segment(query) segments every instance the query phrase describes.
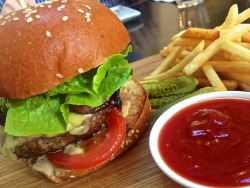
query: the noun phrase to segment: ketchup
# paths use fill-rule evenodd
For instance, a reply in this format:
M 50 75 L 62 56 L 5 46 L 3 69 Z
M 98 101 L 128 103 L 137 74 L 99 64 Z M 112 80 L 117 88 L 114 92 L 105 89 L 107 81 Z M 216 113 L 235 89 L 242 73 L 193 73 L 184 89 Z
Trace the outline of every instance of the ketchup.
M 250 185 L 250 100 L 244 99 L 232 99 L 234 98 L 222 99 L 218 98 L 193 104 L 183 109 L 170 118 L 163 127 L 160 133 L 158 141 L 158 145 L 160 153 L 165 163 L 175 172 L 185 178 L 197 183 L 208 186 L 223 187 L 227 186 L 232 187 L 246 186 Z

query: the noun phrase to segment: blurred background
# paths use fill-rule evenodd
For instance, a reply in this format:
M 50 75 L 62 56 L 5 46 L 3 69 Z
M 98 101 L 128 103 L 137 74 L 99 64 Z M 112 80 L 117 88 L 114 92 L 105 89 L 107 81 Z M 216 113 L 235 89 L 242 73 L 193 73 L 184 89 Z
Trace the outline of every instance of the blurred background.
M 130 34 L 131 40 L 131 44 L 133 48 L 133 52 L 129 54 L 128 58 L 129 62 L 133 62 L 140 59 L 159 53 L 159 52 L 163 47 L 168 45 L 171 41 L 171 37 L 175 34 L 190 27 L 213 28 L 217 26 L 222 24 L 226 17 L 230 8 L 233 4 L 237 4 L 240 12 L 250 7 L 250 3 L 249 0 L 228 0 L 224 1 L 220 0 L 203 0 L 203 2 L 195 6 L 189 8 L 179 9 L 178 8 L 175 2 L 152 1 L 142 0 L 136 1 L 130 1 L 126 6 L 137 10 L 141 12 L 140 16 L 128 22 L 124 23 Z M 249 20 L 245 21 L 249 23 Z

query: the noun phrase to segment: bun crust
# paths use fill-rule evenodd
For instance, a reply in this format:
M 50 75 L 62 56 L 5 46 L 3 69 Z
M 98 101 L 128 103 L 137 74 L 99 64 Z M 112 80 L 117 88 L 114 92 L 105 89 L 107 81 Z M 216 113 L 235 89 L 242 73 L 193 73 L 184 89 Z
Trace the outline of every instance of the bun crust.
M 51 180 L 57 183 L 88 174 L 104 166 L 110 162 L 129 148 L 142 136 L 150 119 L 150 103 L 145 91 L 141 85 L 136 80 L 132 79 L 125 84 L 121 89 L 121 97 L 123 104 L 122 113 L 125 117 L 127 126 L 129 130 L 126 135 L 123 143 L 120 148 L 110 160 L 94 168 L 86 170 L 79 170 L 75 171 L 58 169 L 53 167 L 54 174 L 52 175 L 49 173 L 44 173 L 44 171 L 34 168 L 33 164 L 28 162 L 28 165 L 34 170 L 42 174 Z
M 85 72 L 104 63 L 106 58 L 114 54 L 119 53 L 126 48 L 130 40 L 127 30 L 115 14 L 102 4 L 94 0 L 71 0 L 67 1 L 63 0 L 40 4 L 26 9 L 17 11 L 6 15 L 0 19 L 0 86 L 0 97 L 4 97 L 14 99 L 24 99 L 36 95 L 41 94 L 81 73 Z

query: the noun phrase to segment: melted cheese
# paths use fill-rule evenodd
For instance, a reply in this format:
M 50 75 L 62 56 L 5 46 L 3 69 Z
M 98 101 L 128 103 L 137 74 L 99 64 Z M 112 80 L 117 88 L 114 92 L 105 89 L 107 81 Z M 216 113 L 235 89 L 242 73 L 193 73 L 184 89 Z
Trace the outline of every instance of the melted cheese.
M 90 124 L 85 121 L 93 115 L 89 114 L 85 115 L 79 114 L 75 114 L 77 113 L 70 112 L 69 114 L 68 121 L 67 132 L 68 130 L 71 135 L 81 135 L 87 133 L 90 127 Z
M 21 137 L 9 135 L 8 134 L 4 132 L 4 126 L 0 126 L 0 153 L 6 157 L 10 158 L 11 159 L 17 159 L 16 155 L 15 154 L 15 147 L 24 143 L 28 141 L 42 136 L 51 137 L 52 137 L 56 135 L 45 135 L 41 134 L 33 135 L 25 137 Z M 84 115 L 71 112 L 69 114 L 67 130 L 70 134 L 75 135 L 81 135 L 87 133 L 90 127 L 90 125 L 86 120 L 92 116 L 91 114 Z M 80 150 L 78 151 L 75 150 L 74 152 L 80 152 Z
M 11 159 L 17 159 L 16 155 L 14 154 L 15 148 L 16 146 L 21 144 L 27 141 L 22 137 L 18 137 L 10 135 L 4 132 L 4 127 L 2 126 L 0 126 L 0 153 L 6 157 L 10 158 Z

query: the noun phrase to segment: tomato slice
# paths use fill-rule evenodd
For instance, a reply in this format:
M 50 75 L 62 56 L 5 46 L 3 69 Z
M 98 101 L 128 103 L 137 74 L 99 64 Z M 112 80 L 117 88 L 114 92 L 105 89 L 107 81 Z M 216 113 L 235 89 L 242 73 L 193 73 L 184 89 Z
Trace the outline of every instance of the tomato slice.
M 109 160 L 117 151 L 120 147 L 125 137 L 126 132 L 126 128 L 125 119 L 121 116 L 117 115 L 118 110 L 114 108 L 111 111 L 108 116 L 108 131 L 105 138 L 102 142 L 98 142 L 97 145 L 90 150 L 85 153 L 72 155 L 66 154 L 61 151 L 54 153 L 48 153 L 48 158 L 51 163 L 56 167 L 61 169 L 72 170 L 80 170 L 89 169 L 97 166 Z

